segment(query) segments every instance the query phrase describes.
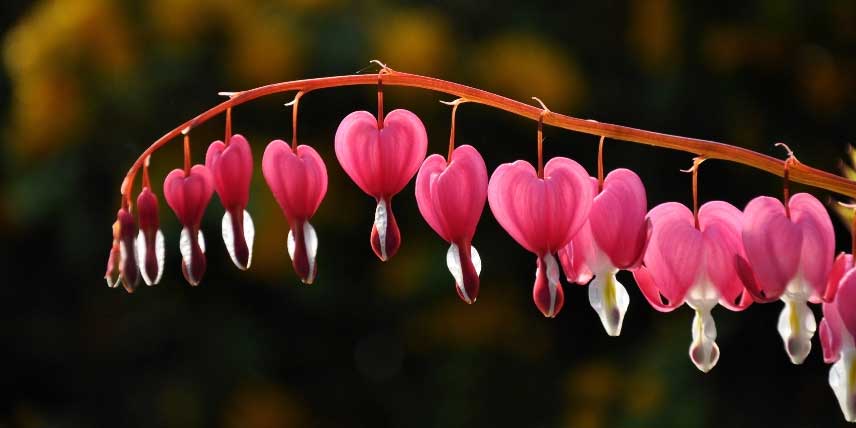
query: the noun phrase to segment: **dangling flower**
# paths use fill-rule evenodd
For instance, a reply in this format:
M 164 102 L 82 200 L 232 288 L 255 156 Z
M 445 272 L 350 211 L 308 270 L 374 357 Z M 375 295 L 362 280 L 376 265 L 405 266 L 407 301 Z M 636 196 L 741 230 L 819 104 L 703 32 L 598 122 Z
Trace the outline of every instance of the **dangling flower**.
M 833 364 L 830 370 L 828 381 L 838 401 L 845 418 L 849 422 L 856 422 L 856 356 L 856 313 L 853 309 L 856 305 L 856 272 L 853 268 L 853 257 L 849 255 L 842 255 L 835 263 L 849 269 L 844 273 L 834 268 L 835 275 L 830 275 L 830 288 L 834 287 L 838 289 L 832 301 L 823 303 L 823 318 L 820 323 L 820 336 L 825 362 Z
M 646 221 L 647 201 L 644 185 L 635 173 L 626 169 L 618 169 L 609 173 L 604 182 L 602 191 L 595 196 L 587 222 L 571 242 L 559 252 L 559 258 L 568 281 L 584 285 L 594 278 L 588 289 L 590 303 L 597 313 L 607 333 L 611 336 L 619 336 L 623 319 L 629 303 L 629 294 L 615 276 L 619 269 L 634 269 L 641 264 L 651 230 L 650 221 Z M 593 178 L 591 183 L 596 192 L 598 182 Z
M 253 170 L 253 162 L 252 153 L 248 142 L 243 136 L 236 134 L 231 136 L 228 146 L 221 141 L 214 141 L 209 147 L 206 154 L 206 167 L 210 170 L 214 187 L 226 212 L 222 220 L 222 231 L 223 239 L 232 261 L 239 269 L 244 270 L 249 268 L 252 257 L 252 249 L 254 237 L 254 227 L 252 219 L 246 209 L 249 197 L 249 191 Z
M 738 259 L 738 266 L 742 281 L 757 302 L 770 302 L 780 298 L 785 304 L 778 321 L 778 330 L 783 339 L 786 351 L 794 364 L 802 363 L 810 351 L 812 338 L 816 329 L 815 317 L 805 302 L 820 303 L 826 291 L 827 280 L 834 257 L 834 233 L 829 215 L 820 202 L 811 194 L 799 193 L 789 199 L 787 209 L 778 199 L 762 196 L 754 199 L 745 207 L 742 237 L 746 255 L 746 259 Z
M 559 266 L 555 253 L 564 248 L 585 223 L 590 211 L 595 190 L 592 186 L 587 171 L 575 161 L 561 156 L 547 161 L 541 178 L 532 165 L 522 160 L 500 165 L 491 176 L 488 188 L 488 199 L 491 210 L 500 225 L 524 248 L 537 255 L 537 267 L 533 295 L 536 306 L 547 317 L 555 317 L 561 309 L 564 301 L 563 291 L 559 279 Z
M 738 311 L 747 308 L 752 301 L 748 293 L 744 293 L 744 287 L 734 265 L 735 258 L 743 255 L 740 233 L 742 213 L 732 205 L 721 201 L 713 201 L 705 204 L 699 209 L 696 223 L 692 212 L 684 205 L 672 202 L 659 205 L 651 210 L 648 215 L 653 228 L 642 266 L 633 273 L 642 293 L 654 308 L 662 312 L 672 311 L 686 302 L 695 312 L 692 330 L 693 341 L 689 349 L 690 358 L 699 370 L 707 372 L 716 365 L 720 352 L 715 341 L 717 334 L 711 311 L 718 303 L 731 310 Z
M 422 215 L 435 232 L 451 244 L 446 257 L 448 267 L 455 280 L 457 294 L 467 303 L 474 303 L 478 295 L 481 261 L 478 253 L 471 243 L 487 197 L 488 176 L 484 161 L 476 149 L 468 145 L 463 145 L 453 150 L 449 163 L 440 155 L 431 155 L 423 162 L 416 179 L 416 197 L 419 209 Z
M 140 227 L 135 243 L 139 267 L 142 277 L 146 284 L 150 286 L 158 283 L 162 277 L 165 254 L 164 236 L 159 227 L 159 205 L 157 197 L 148 186 L 144 186 L 137 200 L 137 205 Z
M 263 156 L 262 171 L 268 185 L 281 208 L 290 226 L 287 242 L 288 253 L 292 260 L 295 271 L 304 283 L 309 284 L 313 282 L 317 272 L 316 260 L 318 241 L 316 233 L 309 221 L 318 208 L 326 193 L 328 181 L 326 166 L 316 151 L 311 146 L 299 145 L 294 151 L 284 140 L 275 140 L 268 145 Z
M 122 284 L 128 293 L 134 293 L 138 282 L 139 274 L 134 244 L 134 239 L 137 233 L 136 221 L 126 208 L 121 208 L 117 213 L 117 219 L 113 226 L 113 243 L 108 260 L 105 278 L 109 287 L 114 288 Z
M 182 258 L 182 272 L 188 282 L 194 286 L 199 284 L 206 269 L 205 246 L 204 236 L 200 228 L 202 217 L 213 193 L 213 179 L 209 170 L 203 165 L 194 165 L 189 173 L 181 169 L 176 169 L 170 172 L 164 181 L 164 195 L 168 204 L 175 213 L 183 227 L 181 232 L 180 251 Z
M 401 241 L 400 233 L 391 206 L 392 197 L 401 191 L 417 171 L 426 154 L 427 148 L 427 134 L 424 126 L 418 117 L 410 111 L 398 109 L 390 112 L 382 121 L 381 127 L 377 118 L 369 112 L 361 111 L 354 112 L 345 117 L 338 127 L 335 138 L 335 151 L 340 164 L 352 180 L 366 193 L 374 197 L 377 203 L 370 242 L 375 253 L 382 261 L 386 261 L 397 252 Z

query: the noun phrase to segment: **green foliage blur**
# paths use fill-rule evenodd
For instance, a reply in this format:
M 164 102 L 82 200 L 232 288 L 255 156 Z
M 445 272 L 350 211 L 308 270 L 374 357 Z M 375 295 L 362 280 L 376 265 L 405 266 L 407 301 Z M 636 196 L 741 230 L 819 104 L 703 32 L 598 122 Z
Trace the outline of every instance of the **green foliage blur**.
M 665 315 L 650 308 L 626 272 L 618 276 L 632 295 L 621 337 L 607 338 L 582 286 L 565 285 L 567 304 L 557 320 L 544 320 L 531 301 L 535 259 L 506 236 L 486 209 L 474 242 L 484 263 L 479 301 L 470 307 L 458 300 L 445 265 L 446 246 L 418 215 L 411 184 L 394 201 L 404 243 L 399 254 L 386 264 L 375 259 L 368 242 L 374 205 L 342 172 L 332 150 L 337 122 L 352 110 L 375 109 L 374 87 L 354 87 L 312 92 L 301 100 L 300 141 L 318 148 L 331 174 L 328 194 L 313 222 L 320 238 L 319 277 L 314 286 L 301 285 L 292 271 L 285 244 L 287 225 L 259 173 L 262 150 L 271 139 L 291 137 L 289 93 L 237 107 L 233 126 L 253 145 L 257 165 L 250 206 L 257 232 L 252 269 L 244 274 L 232 266 L 219 235 L 222 208 L 214 197 L 205 218 L 209 269 L 199 288 L 186 286 L 179 271 L 178 225 L 163 201 L 159 183 L 168 171 L 182 164 L 178 140 L 151 159 L 168 247 L 163 283 L 131 294 L 107 288 L 102 280 L 123 175 L 139 153 L 160 135 L 222 100 L 216 93 L 293 79 L 354 73 L 376 58 L 399 70 L 436 76 L 525 100 L 538 95 L 551 109 L 580 117 L 729 143 L 784 158 L 773 142 L 787 142 L 802 162 L 835 172 L 856 134 L 856 2 L 780 0 L 697 2 L 666 0 L 587 2 L 436 1 L 431 3 L 333 0 L 42 0 L 4 0 L 0 6 L 3 64 L 0 70 L 0 272 L 0 341 L 5 362 L 0 391 L 0 427 L 386 427 L 827 427 L 844 425 L 817 343 L 804 366 L 791 366 L 774 327 L 781 304 L 755 305 L 743 313 L 715 310 L 722 358 L 712 373 L 701 375 L 688 358 L 691 312 L 687 307 Z M 459 109 L 457 141 L 477 146 L 492 171 L 500 162 L 535 158 L 535 123 L 469 103 Z M 607 140 L 606 168 L 629 167 L 638 172 L 647 186 L 650 207 L 669 200 L 690 203 L 689 154 Z M 701 200 L 724 199 L 741 208 L 755 195 L 780 195 L 781 179 L 740 165 L 709 161 L 700 169 Z M 448 140 L 449 96 L 426 91 L 388 87 L 385 105 L 412 109 L 427 123 L 430 152 L 444 152 Z M 545 155 L 573 157 L 594 174 L 597 137 L 546 129 Z M 193 156 L 200 163 L 208 143 L 222 136 L 222 117 L 192 132 Z M 843 223 L 837 223 L 838 251 L 851 248 Z M 828 192 L 794 186 L 831 201 Z

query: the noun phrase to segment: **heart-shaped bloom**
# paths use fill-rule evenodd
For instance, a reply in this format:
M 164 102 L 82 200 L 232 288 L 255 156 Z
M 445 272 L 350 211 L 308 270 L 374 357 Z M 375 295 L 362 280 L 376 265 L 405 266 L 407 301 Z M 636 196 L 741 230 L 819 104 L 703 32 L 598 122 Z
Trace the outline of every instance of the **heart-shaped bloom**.
M 810 194 L 800 193 L 792 196 L 787 204 L 790 216 L 779 199 L 764 196 L 753 199 L 745 208 L 742 237 L 747 258 L 738 260 L 739 273 L 747 289 L 757 302 L 769 302 L 780 298 L 785 304 L 777 325 L 788 355 L 794 364 L 802 363 L 811 350 L 811 341 L 816 329 L 815 317 L 805 302 L 822 303 L 834 255 L 834 232 L 828 213 L 820 202 Z
M 836 281 L 834 286 L 838 289 L 833 301 L 823 303 L 823 318 L 820 324 L 820 337 L 824 355 L 824 360 L 832 365 L 829 375 L 829 383 L 835 394 L 847 422 L 856 422 L 856 357 L 856 313 L 853 309 L 856 305 L 856 272 L 853 268 L 853 257 L 849 255 L 839 256 L 840 263 L 837 259 L 836 264 L 848 270 L 842 275 L 837 275 L 837 278 L 830 277 L 830 281 Z
M 202 217 L 213 193 L 213 179 L 209 170 L 203 165 L 194 165 L 188 175 L 181 169 L 176 169 L 170 172 L 165 179 L 164 186 L 164 195 L 167 202 L 178 218 L 183 227 L 181 232 L 180 251 L 182 258 L 182 272 L 188 282 L 193 286 L 197 285 L 201 280 L 206 268 L 205 247 L 204 237 L 200 228 Z
M 720 352 L 715 341 L 717 334 L 711 311 L 718 303 L 731 310 L 739 311 L 749 306 L 753 302 L 737 274 L 734 259 L 743 255 L 741 236 L 742 213 L 732 205 L 721 201 L 714 201 L 704 204 L 699 210 L 697 227 L 692 213 L 685 205 L 672 202 L 658 205 L 647 214 L 652 224 L 652 232 L 641 267 L 633 273 L 641 291 L 652 306 L 659 311 L 668 312 L 686 303 L 695 311 L 692 332 L 693 340 L 689 350 L 690 358 L 699 370 L 707 372 L 714 367 L 718 360 Z
M 479 289 L 479 276 L 481 268 L 481 262 L 479 254 L 471 243 L 487 198 L 488 176 L 485 162 L 473 146 L 463 145 L 454 149 L 449 163 L 439 154 L 429 156 L 423 163 L 416 178 L 416 198 L 420 212 L 432 229 L 451 245 L 447 253 L 447 265 L 455 281 L 457 294 L 467 303 L 475 302 Z
M 127 292 L 131 293 L 135 291 L 139 277 L 139 270 L 137 264 L 137 257 L 134 246 L 134 239 L 137 233 L 137 227 L 135 219 L 126 208 L 121 208 L 117 213 L 117 219 L 113 226 L 113 243 L 108 260 L 105 278 L 109 287 L 114 288 L 122 284 Z
M 386 261 L 396 253 L 400 245 L 401 239 L 399 230 L 391 208 L 391 198 L 401 191 L 414 175 L 425 158 L 427 149 L 427 133 L 420 119 L 410 111 L 399 109 L 390 112 L 383 120 L 383 127 L 378 130 L 378 119 L 367 111 L 354 112 L 345 117 L 338 127 L 335 138 L 335 151 L 339 162 L 351 179 L 366 193 L 374 197 L 377 202 L 375 217 L 370 240 L 374 252 L 381 260 Z
M 142 277 L 146 284 L 150 286 L 158 283 L 162 277 L 165 252 L 164 236 L 159 227 L 159 204 L 156 195 L 146 185 L 137 198 L 137 205 L 140 227 L 135 243 L 139 268 Z
M 243 136 L 236 134 L 231 136 L 229 144 L 225 145 L 222 141 L 215 141 L 209 147 L 206 154 L 206 166 L 211 173 L 215 189 L 225 210 L 221 224 L 223 239 L 232 261 L 239 269 L 244 270 L 249 268 L 252 257 L 252 248 L 254 237 L 254 226 L 250 215 L 246 210 L 249 197 L 249 191 L 253 170 L 253 158 L 249 144 Z
M 511 237 L 527 250 L 537 255 L 537 267 L 533 295 L 536 306 L 547 317 L 555 317 L 561 309 L 564 301 L 563 291 L 559 279 L 559 265 L 555 254 L 567 245 L 585 223 L 590 211 L 595 190 L 591 185 L 588 173 L 575 161 L 562 157 L 552 158 L 545 166 L 543 178 L 538 177 L 535 168 L 527 162 L 521 160 L 500 165 L 491 176 L 488 188 L 488 201 L 495 218 Z
M 309 284 L 313 282 L 317 272 L 316 260 L 318 241 L 316 233 L 309 221 L 318 208 L 326 193 L 328 181 L 326 166 L 316 151 L 311 146 L 299 145 L 295 152 L 284 140 L 275 140 L 268 145 L 263 156 L 262 168 L 265 179 L 289 224 L 290 229 L 287 239 L 287 248 L 295 270 L 302 282 Z
M 622 269 L 633 270 L 641 264 L 651 230 L 650 221 L 646 220 L 647 210 L 647 199 L 645 189 L 640 178 L 633 172 L 627 169 L 616 169 L 608 174 L 604 181 L 602 190 L 594 198 L 588 221 L 570 243 L 559 252 L 559 258 L 568 281 L 584 285 L 594 278 L 588 289 L 590 304 L 597 313 L 607 333 L 611 336 L 619 336 L 629 301 L 629 296 L 625 288 L 616 278 L 616 273 Z M 591 184 L 595 190 L 598 182 L 592 177 Z

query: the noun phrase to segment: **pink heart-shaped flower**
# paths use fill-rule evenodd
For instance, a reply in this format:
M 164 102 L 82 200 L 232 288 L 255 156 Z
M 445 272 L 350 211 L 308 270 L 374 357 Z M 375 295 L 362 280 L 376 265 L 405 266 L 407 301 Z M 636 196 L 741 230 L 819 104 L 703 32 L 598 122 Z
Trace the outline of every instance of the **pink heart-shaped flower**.
M 824 295 L 834 255 L 834 233 L 829 215 L 823 206 L 814 196 L 804 193 L 792 195 L 788 203 L 790 214 L 789 218 L 780 200 L 764 196 L 755 198 L 746 205 L 742 236 L 746 254 L 746 260 L 741 271 L 748 290 L 758 302 L 767 302 L 779 299 L 792 281 L 797 281 L 796 287 L 804 289 L 794 291 L 805 294 L 809 301 L 819 303 Z
M 316 258 L 317 250 L 317 235 L 308 220 L 314 215 L 326 193 L 328 182 L 326 166 L 317 152 L 311 146 L 299 145 L 295 153 L 284 140 L 275 140 L 268 145 L 263 155 L 262 170 L 266 181 L 289 223 L 288 250 L 295 270 L 304 283 L 311 284 L 317 272 Z
M 248 203 L 250 186 L 253 170 L 253 162 L 252 153 L 248 142 L 243 136 L 236 134 L 230 137 L 229 146 L 220 141 L 215 141 L 209 146 L 206 156 L 206 164 L 212 175 L 214 187 L 226 212 L 223 217 L 222 226 L 223 239 L 232 260 L 239 269 L 244 270 L 249 268 L 252 256 L 252 248 L 255 232 L 251 216 L 245 209 Z
M 164 194 L 166 201 L 179 219 L 183 226 L 180 242 L 180 250 L 182 257 L 182 271 L 187 281 L 192 285 L 198 285 L 204 273 L 206 266 L 204 237 L 200 229 L 200 224 L 205 210 L 214 191 L 212 173 L 203 165 L 194 165 L 187 176 L 182 169 L 176 169 L 170 172 L 164 181 Z
M 476 149 L 468 145 L 455 148 L 449 163 L 440 155 L 429 156 L 423 163 L 416 178 L 416 198 L 420 212 L 432 229 L 451 245 L 447 254 L 447 264 L 456 282 L 456 289 L 460 297 L 467 303 L 473 303 L 477 298 L 479 283 L 480 257 L 471 243 L 487 197 L 488 175 L 484 161 Z
M 416 172 L 425 157 L 427 149 L 427 134 L 421 120 L 414 114 L 406 110 L 398 109 L 390 112 L 383 120 L 383 127 L 379 130 L 377 118 L 369 112 L 359 111 L 349 114 L 340 124 L 335 135 L 335 149 L 337 157 L 344 170 L 363 191 L 377 199 L 375 218 L 370 242 L 375 253 L 382 260 L 386 260 L 396 253 L 400 245 L 400 234 L 391 207 L 391 200 L 394 195 L 400 192 Z
M 488 199 L 491 210 L 499 223 L 520 245 L 538 256 L 536 279 L 533 295 L 536 305 L 546 317 L 554 317 L 562 307 L 563 293 L 558 280 L 558 262 L 554 254 L 568 243 L 586 222 L 591 208 L 594 192 L 588 175 L 584 168 L 571 159 L 559 157 L 551 159 L 545 166 L 543 179 L 538 176 L 534 167 L 526 161 L 519 160 L 513 163 L 500 165 L 490 178 L 488 189 Z

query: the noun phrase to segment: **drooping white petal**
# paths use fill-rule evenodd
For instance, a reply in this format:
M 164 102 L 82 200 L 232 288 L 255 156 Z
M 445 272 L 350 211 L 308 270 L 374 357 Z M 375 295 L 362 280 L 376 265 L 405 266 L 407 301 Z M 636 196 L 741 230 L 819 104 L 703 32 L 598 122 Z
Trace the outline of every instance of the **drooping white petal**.
M 384 199 L 380 199 L 377 205 L 375 214 L 374 225 L 378 234 L 378 239 L 380 244 L 381 256 L 383 260 L 387 260 L 386 241 L 388 219 L 388 215 L 386 203 Z
M 163 234 L 159 228 L 155 236 L 155 254 L 157 265 L 157 274 L 155 278 L 150 278 L 146 266 L 146 262 L 148 254 L 144 231 L 140 230 L 135 240 L 135 248 L 137 255 L 137 259 L 138 267 L 145 283 L 149 286 L 159 283 L 162 275 L 165 258 L 165 247 Z
M 205 240 L 201 230 L 200 231 L 199 229 L 197 238 L 198 240 L 198 244 L 202 253 L 206 253 L 206 251 Z
M 816 329 L 816 321 L 813 313 L 807 304 L 807 299 L 796 296 L 790 296 L 786 293 L 781 299 L 785 304 L 778 320 L 777 328 L 784 342 L 785 349 L 789 356 L 792 363 L 797 364 L 801 364 L 811 351 L 811 340 L 815 333 Z
M 556 315 L 557 290 L 560 285 L 559 280 L 559 266 L 555 258 L 551 253 L 547 253 L 542 258 L 544 264 L 536 269 L 536 280 L 542 268 L 546 269 L 545 274 L 548 284 L 548 289 L 550 297 L 550 302 L 549 307 L 545 314 L 548 317 L 552 317 Z
M 313 226 L 308 221 L 304 222 L 303 231 L 307 257 L 309 266 L 309 277 L 305 280 L 307 284 L 311 284 L 314 280 L 316 259 L 318 246 L 318 240 L 316 232 Z
M 841 356 L 837 362 L 831 366 L 829 377 L 829 384 L 833 391 L 839 404 L 845 419 L 849 422 L 856 422 L 856 349 L 849 343 L 842 351 Z
M 460 258 L 459 247 L 453 243 L 448 249 L 446 258 L 447 266 L 455 281 L 456 286 L 467 303 L 472 301 L 464 286 L 462 267 L 462 264 Z M 480 275 L 481 269 L 481 262 L 480 257 L 475 247 L 471 245 L 471 260 L 477 275 Z
M 719 348 L 715 341 L 717 334 L 715 323 L 708 307 L 696 309 L 692 327 L 692 332 L 693 340 L 689 349 L 689 354 L 691 359 L 698 369 L 705 373 L 709 372 L 717 363 L 720 355 Z
M 155 246 L 158 269 L 157 276 L 152 284 L 158 284 L 162 277 L 165 261 L 165 240 L 162 232 L 159 228 L 156 233 Z
M 245 209 L 243 212 L 243 230 L 244 238 L 248 251 L 248 256 L 246 266 L 242 265 L 237 259 L 235 251 L 235 239 L 234 230 L 232 224 L 232 217 L 230 213 L 226 211 L 221 222 L 221 228 L 223 239 L 230 257 L 233 262 L 239 269 L 244 270 L 249 269 L 252 259 L 252 254 L 254 237 L 255 233 L 254 229 L 254 225 L 250 215 Z
M 289 230 L 287 237 L 287 250 L 291 260 L 294 260 L 294 256 L 296 247 L 295 238 L 294 238 L 292 230 Z
M 607 334 L 611 336 L 616 336 L 620 335 L 624 317 L 629 305 L 629 296 L 625 288 L 616 278 L 617 270 L 613 270 L 596 275 L 588 288 L 589 300 L 592 307 L 597 313 Z
M 190 232 L 185 226 L 180 233 L 180 252 L 183 261 L 189 272 L 191 268 L 192 256 L 192 247 L 190 235 Z

